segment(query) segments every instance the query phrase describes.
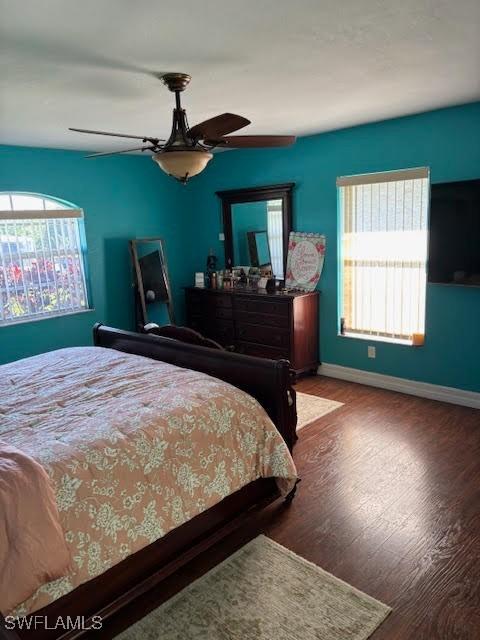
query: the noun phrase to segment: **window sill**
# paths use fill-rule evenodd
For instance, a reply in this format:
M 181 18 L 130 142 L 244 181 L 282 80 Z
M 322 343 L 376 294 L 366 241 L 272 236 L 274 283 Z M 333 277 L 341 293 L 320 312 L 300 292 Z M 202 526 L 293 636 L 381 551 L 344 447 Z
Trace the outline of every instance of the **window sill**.
M 337 333 L 338 337 L 344 338 L 355 339 L 359 339 L 364 341 L 377 342 L 381 342 L 385 343 L 396 344 L 404 346 L 414 346 L 412 340 L 395 338 L 390 338 L 381 336 L 369 335 L 364 335 L 353 333 Z
M 54 313 L 35 317 L 24 318 L 17 320 L 0 323 L 0 328 L 14 327 L 19 325 L 28 324 L 45 320 L 49 320 L 54 318 L 67 317 L 88 313 L 94 312 L 95 310 L 93 307 L 88 309 Z

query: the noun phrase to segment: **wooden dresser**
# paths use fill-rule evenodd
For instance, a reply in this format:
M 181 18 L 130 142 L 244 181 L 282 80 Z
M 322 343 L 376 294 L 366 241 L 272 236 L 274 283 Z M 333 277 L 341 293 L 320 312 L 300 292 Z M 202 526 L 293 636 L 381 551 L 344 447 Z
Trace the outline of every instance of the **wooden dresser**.
M 316 372 L 319 362 L 318 340 L 319 336 L 318 316 L 319 298 L 318 292 L 308 293 L 270 293 L 247 289 L 219 290 L 190 287 L 186 290 L 187 325 L 226 347 L 231 347 L 237 352 L 249 355 L 274 359 L 284 358 L 289 360 L 295 373 Z

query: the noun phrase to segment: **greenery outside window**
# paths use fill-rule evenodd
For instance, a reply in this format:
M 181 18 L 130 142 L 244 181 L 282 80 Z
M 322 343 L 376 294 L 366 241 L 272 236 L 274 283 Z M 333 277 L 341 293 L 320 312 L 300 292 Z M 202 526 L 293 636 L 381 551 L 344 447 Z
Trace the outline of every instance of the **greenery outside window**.
M 67 203 L 43 195 L 20 193 L 0 193 L 0 326 L 49 317 L 81 312 L 89 308 L 85 260 L 86 247 L 83 220 L 83 211 Z

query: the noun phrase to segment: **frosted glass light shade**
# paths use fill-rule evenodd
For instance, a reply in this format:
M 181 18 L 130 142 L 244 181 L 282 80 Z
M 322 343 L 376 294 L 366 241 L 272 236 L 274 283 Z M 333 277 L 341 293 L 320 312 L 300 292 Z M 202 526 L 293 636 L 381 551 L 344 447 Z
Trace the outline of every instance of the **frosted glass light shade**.
M 198 174 L 205 169 L 206 165 L 214 155 L 206 151 L 174 151 L 160 152 L 153 155 L 152 158 L 166 174 L 173 176 L 179 180 L 185 182 L 190 178 Z

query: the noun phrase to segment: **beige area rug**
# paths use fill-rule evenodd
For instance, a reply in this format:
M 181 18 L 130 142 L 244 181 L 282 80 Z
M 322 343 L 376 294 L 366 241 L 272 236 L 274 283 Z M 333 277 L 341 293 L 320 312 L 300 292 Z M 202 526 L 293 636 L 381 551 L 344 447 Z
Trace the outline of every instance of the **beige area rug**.
M 123 640 L 367 640 L 392 610 L 387 606 L 338 579 L 268 538 L 260 535 L 119 636 Z
M 336 401 L 308 394 L 297 392 L 296 396 L 297 406 L 297 431 L 312 423 L 321 417 L 343 406 L 343 403 Z

